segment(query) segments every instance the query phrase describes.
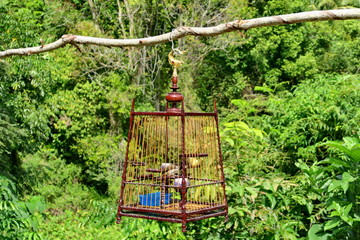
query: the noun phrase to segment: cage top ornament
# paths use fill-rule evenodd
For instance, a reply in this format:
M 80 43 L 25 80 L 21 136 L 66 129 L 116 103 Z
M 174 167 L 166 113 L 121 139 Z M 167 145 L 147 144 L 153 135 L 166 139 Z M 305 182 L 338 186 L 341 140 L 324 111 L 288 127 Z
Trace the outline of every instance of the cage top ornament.
M 171 87 L 172 91 L 166 97 L 166 112 L 134 112 L 134 99 L 131 108 L 129 132 L 123 171 L 117 217 L 118 224 L 122 216 L 159 220 L 178 223 L 182 223 L 182 231 L 186 232 L 186 223 L 207 218 L 225 215 L 227 219 L 228 207 L 225 192 L 225 183 L 218 125 L 218 115 L 214 101 L 214 113 L 206 113 L 184 112 L 184 96 L 178 92 L 178 82 L 177 69 L 183 62 L 174 58 L 173 54 L 175 50 L 182 54 L 179 50 L 174 49 L 169 54 L 169 62 L 174 68 Z

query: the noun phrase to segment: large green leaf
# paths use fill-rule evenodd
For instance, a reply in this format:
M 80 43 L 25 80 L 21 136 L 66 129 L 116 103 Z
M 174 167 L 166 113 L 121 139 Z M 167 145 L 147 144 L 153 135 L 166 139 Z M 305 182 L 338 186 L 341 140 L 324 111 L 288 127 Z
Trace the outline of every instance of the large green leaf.
M 351 164 L 344 160 L 334 157 L 329 157 L 319 162 L 319 164 L 330 164 L 339 165 L 347 168 L 351 168 Z
M 323 226 L 322 224 L 314 224 L 310 229 L 308 233 L 308 236 L 309 240 L 327 240 L 331 239 L 331 234 L 322 232 Z
M 26 201 L 26 206 L 30 213 L 33 214 L 36 212 L 42 213 L 46 208 L 46 205 L 44 197 L 40 196 L 33 196 L 27 203 Z
M 354 161 L 360 162 L 360 144 L 357 144 L 352 146 L 348 146 L 348 147 L 343 144 L 339 142 L 331 141 L 329 141 L 325 144 L 327 145 L 335 148 L 339 150 L 344 153 Z
M 340 180 L 332 180 L 332 181 L 329 186 L 328 189 L 329 193 L 330 192 L 336 189 L 341 186 L 343 182 Z
M 341 223 L 341 219 L 339 218 L 335 218 L 331 220 L 326 222 L 325 226 L 324 227 L 324 231 L 326 231 L 336 227 Z

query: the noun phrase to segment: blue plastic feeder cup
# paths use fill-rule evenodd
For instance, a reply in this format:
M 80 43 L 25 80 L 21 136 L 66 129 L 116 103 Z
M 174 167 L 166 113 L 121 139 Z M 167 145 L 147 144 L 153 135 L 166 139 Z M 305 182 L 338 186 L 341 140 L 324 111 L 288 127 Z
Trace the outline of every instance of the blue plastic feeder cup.
M 143 195 L 139 195 L 140 203 L 140 205 L 153 206 L 160 206 L 161 198 L 161 193 L 159 192 L 154 192 L 156 193 L 152 193 Z M 169 204 L 170 200 L 172 194 L 170 193 L 165 193 L 164 198 L 164 204 Z

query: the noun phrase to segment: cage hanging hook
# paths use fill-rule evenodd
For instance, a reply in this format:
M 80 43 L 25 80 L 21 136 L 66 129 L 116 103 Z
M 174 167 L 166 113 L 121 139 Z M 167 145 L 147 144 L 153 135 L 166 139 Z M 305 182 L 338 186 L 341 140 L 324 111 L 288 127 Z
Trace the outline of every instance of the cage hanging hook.
M 174 41 L 173 37 L 174 31 L 177 29 L 172 29 L 172 31 L 171 31 L 169 36 L 169 40 L 171 43 L 171 49 L 174 50 Z
M 181 51 L 179 47 L 176 47 L 175 49 L 174 37 L 175 36 L 173 36 L 176 29 L 175 27 L 170 33 L 168 40 L 171 42 L 171 50 L 173 53 L 181 55 L 181 54 L 185 53 L 185 51 Z
M 179 60 L 175 59 L 175 54 L 177 55 L 181 55 L 186 52 L 185 51 L 181 51 L 179 48 L 175 48 L 174 45 L 174 40 L 173 36 L 174 32 L 176 29 L 173 29 L 170 34 L 169 37 L 169 41 L 171 41 L 171 50 L 169 54 L 168 53 L 168 58 L 170 65 L 172 65 L 174 69 L 173 72 L 173 77 L 177 77 L 177 68 L 181 66 L 184 62 Z

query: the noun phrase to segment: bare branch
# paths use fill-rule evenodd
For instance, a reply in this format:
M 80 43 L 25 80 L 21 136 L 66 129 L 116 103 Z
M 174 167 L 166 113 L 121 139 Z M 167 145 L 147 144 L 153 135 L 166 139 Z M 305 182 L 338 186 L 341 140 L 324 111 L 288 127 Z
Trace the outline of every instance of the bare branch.
M 314 21 L 339 20 L 356 19 L 360 19 L 360 9 L 343 9 L 339 10 L 334 10 L 314 11 L 297 13 L 267 17 L 245 20 L 237 20 L 212 27 L 178 27 L 171 32 L 156 36 L 136 39 L 118 39 L 98 38 L 85 36 L 71 35 L 65 35 L 60 39 L 52 43 L 43 46 L 15 49 L 11 49 L 0 52 L 0 59 L 14 55 L 27 55 L 40 53 L 50 51 L 64 46 L 71 43 L 80 44 L 87 44 L 112 47 L 136 47 L 154 45 L 170 41 L 170 39 L 175 40 L 182 38 L 188 35 L 203 36 L 214 36 L 228 32 L 239 30 L 247 30 L 253 28 L 278 25 L 290 24 Z
M 119 0 L 117 0 L 118 10 L 118 19 L 121 29 L 123 36 L 123 38 L 126 38 L 126 31 L 125 26 L 123 20 L 122 8 Z
M 100 27 L 98 19 L 98 12 L 96 8 L 95 4 L 93 0 L 88 0 L 88 3 L 90 7 L 90 10 L 92 14 L 93 20 L 95 24 L 96 29 L 99 30 L 100 30 Z

